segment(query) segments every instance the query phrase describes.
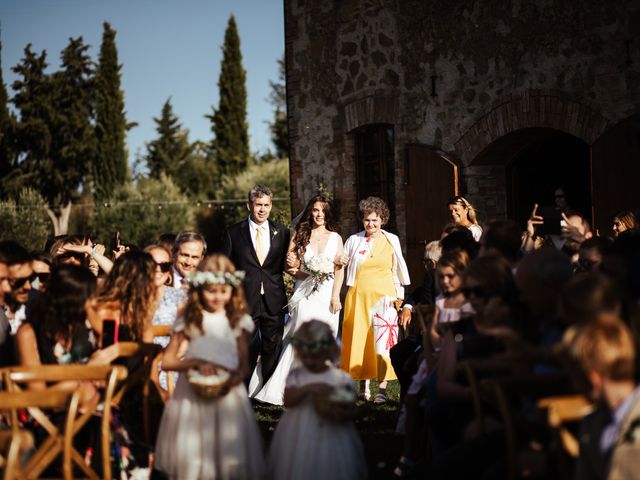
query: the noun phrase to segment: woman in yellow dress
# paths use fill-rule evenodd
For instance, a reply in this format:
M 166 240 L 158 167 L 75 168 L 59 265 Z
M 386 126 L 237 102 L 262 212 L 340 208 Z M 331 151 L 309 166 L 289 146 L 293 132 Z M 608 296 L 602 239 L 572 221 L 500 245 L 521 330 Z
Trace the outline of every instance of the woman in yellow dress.
M 397 318 L 393 301 L 404 298 L 404 286 L 410 283 L 407 267 L 401 251 L 400 242 L 397 236 L 382 229 L 389 219 L 389 210 L 384 201 L 377 197 L 369 197 L 359 202 L 359 212 L 365 230 L 349 237 L 344 246 L 344 254 L 340 260 L 346 267 L 345 281 L 349 289 L 346 297 L 342 330 L 341 368 L 346 371 L 356 380 L 364 380 L 363 398 L 370 399 L 369 382 L 372 378 L 379 382 L 379 389 L 373 403 L 383 403 L 387 401 L 386 391 L 387 381 L 396 378 L 389 357 L 389 349 L 397 340 Z

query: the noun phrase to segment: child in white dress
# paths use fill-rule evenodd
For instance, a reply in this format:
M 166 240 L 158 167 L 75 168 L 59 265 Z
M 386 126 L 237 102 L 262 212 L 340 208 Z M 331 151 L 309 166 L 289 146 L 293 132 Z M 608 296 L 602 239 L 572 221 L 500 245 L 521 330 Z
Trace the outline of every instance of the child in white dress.
M 292 344 L 296 354 L 302 365 L 292 370 L 288 376 L 284 396 L 285 412 L 281 418 L 274 434 L 268 458 L 268 477 L 274 480 L 290 480 L 305 479 L 358 480 L 367 476 L 362 444 L 354 426 L 348 418 L 329 419 L 319 414 L 317 401 L 334 402 L 335 410 L 349 411 L 349 406 L 355 407 L 355 391 L 352 379 L 347 373 L 335 367 L 333 363 L 340 353 L 331 329 L 326 323 L 316 320 L 312 320 L 301 325 L 292 338 Z
M 243 381 L 248 371 L 247 336 L 254 328 L 253 320 L 246 312 L 242 282 L 245 273 L 237 271 L 229 259 L 222 255 L 213 255 L 204 260 L 189 280 L 190 288 L 187 304 L 176 322 L 171 339 L 161 363 L 164 370 L 180 372 L 175 391 L 164 411 L 159 430 L 155 454 L 155 468 L 173 479 L 185 480 L 224 479 L 260 479 L 264 477 L 264 461 L 261 437 Z M 223 395 L 216 398 L 200 397 L 189 382 L 191 375 L 212 378 L 228 377 L 221 388 Z M 185 343 L 188 343 L 186 354 L 181 356 Z

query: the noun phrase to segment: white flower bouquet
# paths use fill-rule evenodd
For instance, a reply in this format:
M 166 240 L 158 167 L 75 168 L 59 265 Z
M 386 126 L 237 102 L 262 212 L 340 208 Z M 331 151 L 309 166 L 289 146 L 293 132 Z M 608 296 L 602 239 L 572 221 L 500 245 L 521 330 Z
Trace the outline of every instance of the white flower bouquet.
M 332 260 L 320 255 L 312 257 L 308 261 L 304 259 L 302 260 L 301 265 L 302 270 L 309 275 L 313 280 L 314 286 L 314 290 L 317 290 L 320 285 L 326 281 L 333 278 L 335 266 Z

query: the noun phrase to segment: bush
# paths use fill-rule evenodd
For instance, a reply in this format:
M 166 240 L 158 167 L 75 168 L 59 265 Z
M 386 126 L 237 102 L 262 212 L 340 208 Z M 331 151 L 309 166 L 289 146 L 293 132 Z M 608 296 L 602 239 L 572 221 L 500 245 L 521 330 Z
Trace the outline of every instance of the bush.
M 24 188 L 19 191 L 17 202 L 12 199 L 0 202 L 0 240 L 13 240 L 19 243 L 29 250 L 39 251 L 43 250 L 47 239 L 51 234 L 51 223 L 46 212 L 46 202 L 38 192 L 29 188 Z
M 248 193 L 251 188 L 258 183 L 268 186 L 273 192 L 275 199 L 270 219 L 289 226 L 291 217 L 290 208 L 289 166 L 287 158 L 275 161 L 267 162 L 251 165 L 244 171 L 236 175 L 226 177 L 222 179 L 222 185 L 216 196 L 223 204 L 212 205 L 212 208 L 202 208 L 198 215 L 198 227 L 207 239 L 210 251 L 221 249 L 224 230 L 229 226 L 248 217 L 246 206 Z
M 92 224 L 92 230 L 97 240 L 108 245 L 115 232 L 119 230 L 122 243 L 135 245 L 142 247 L 155 242 L 160 234 L 172 232 L 176 233 L 185 230 L 194 228 L 195 210 L 186 197 L 173 182 L 169 177 L 163 175 L 160 179 L 140 178 L 136 184 L 129 183 L 117 188 L 111 198 L 103 203 L 96 206 Z

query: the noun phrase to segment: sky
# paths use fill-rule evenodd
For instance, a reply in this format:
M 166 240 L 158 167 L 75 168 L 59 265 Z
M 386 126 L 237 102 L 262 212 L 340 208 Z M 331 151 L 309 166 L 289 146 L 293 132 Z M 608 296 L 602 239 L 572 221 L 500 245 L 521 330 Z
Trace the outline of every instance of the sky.
M 190 131 L 190 140 L 211 141 L 210 121 L 204 117 L 218 104 L 218 80 L 225 30 L 230 14 L 235 16 L 240 36 L 244 67 L 247 72 L 248 118 L 251 150 L 258 153 L 273 149 L 267 123 L 273 119 L 273 108 L 268 100 L 270 91 L 269 82 L 278 79 L 277 61 L 284 53 L 283 0 L 0 0 L 0 37 L 2 41 L 2 70 L 9 97 L 13 96 L 11 85 L 17 77 L 10 69 L 23 59 L 24 49 L 29 42 L 36 53 L 46 49 L 50 72 L 60 68 L 60 53 L 67 45 L 70 37 L 82 36 L 85 44 L 92 45 L 88 53 L 97 63 L 103 29 L 103 22 L 107 21 L 115 31 L 128 121 L 139 124 L 128 132 L 127 145 L 131 164 L 137 155 L 146 153 L 145 144 L 156 137 L 154 117 L 158 117 L 165 101 L 170 98 L 175 113 L 184 128 Z

